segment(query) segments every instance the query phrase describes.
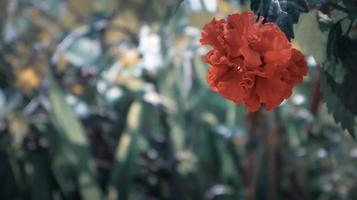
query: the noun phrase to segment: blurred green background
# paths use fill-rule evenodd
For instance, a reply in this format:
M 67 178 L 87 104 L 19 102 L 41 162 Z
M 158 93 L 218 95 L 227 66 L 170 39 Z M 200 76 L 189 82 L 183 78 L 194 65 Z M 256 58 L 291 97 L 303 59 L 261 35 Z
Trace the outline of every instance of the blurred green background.
M 350 136 L 335 123 L 321 99 L 319 88 L 319 63 L 315 60 L 323 56 L 321 45 L 326 45 L 327 32 L 319 28 L 316 19 L 316 10 L 302 15 L 296 27 L 293 45 L 305 52 L 309 67 L 309 73 L 287 101 L 272 112 L 248 113 L 243 106 L 237 106 L 210 90 L 206 85 L 205 76 L 208 66 L 201 61 L 208 48 L 199 45 L 201 27 L 214 17 L 224 17 L 230 13 L 249 9 L 249 1 L 239 0 L 0 0 L 0 200 L 69 200 L 76 199 L 91 200 L 104 199 L 135 200 L 231 200 L 249 199 L 317 200 L 357 200 L 357 146 Z

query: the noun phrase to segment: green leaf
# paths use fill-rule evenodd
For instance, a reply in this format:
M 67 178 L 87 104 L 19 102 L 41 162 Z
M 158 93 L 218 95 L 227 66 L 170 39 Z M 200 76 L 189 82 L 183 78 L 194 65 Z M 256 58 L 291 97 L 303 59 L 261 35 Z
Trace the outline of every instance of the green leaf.
M 80 193 L 83 199 L 101 199 L 101 194 L 95 178 L 95 171 L 92 163 L 90 154 L 89 143 L 82 126 L 65 100 L 65 94 L 64 92 L 55 81 L 52 81 L 49 90 L 50 103 L 52 107 L 50 117 L 56 129 L 56 131 L 52 134 L 57 134 L 57 141 L 52 141 L 55 143 L 59 143 L 57 154 L 54 160 L 53 169 L 62 191 L 69 192 L 77 186 L 69 184 L 74 182 L 72 181 L 68 181 L 75 177 L 76 181 L 74 184 L 78 183 L 80 189 Z
M 136 102 L 131 105 L 129 112 L 128 117 L 127 131 L 122 136 L 116 152 L 115 164 L 113 168 L 112 175 L 112 180 L 114 185 L 116 185 L 118 192 L 118 200 L 129 199 L 130 191 L 136 167 L 136 162 L 139 151 L 138 140 L 140 125 L 140 118 L 142 110 L 142 104 Z
M 326 52 L 327 54 L 327 60 L 323 66 L 324 71 L 328 73 L 332 80 L 329 82 L 333 90 L 343 103 L 349 111 L 356 115 L 357 113 L 357 94 L 351 91 L 357 91 L 357 86 L 355 83 L 355 78 L 357 75 L 357 39 L 352 39 L 347 33 L 343 33 L 342 22 L 348 19 L 340 19 L 331 29 L 328 39 L 328 43 Z
M 342 83 L 346 74 L 346 71 L 339 58 L 340 57 L 341 57 L 342 52 L 339 51 L 343 50 L 340 48 L 344 38 L 342 34 L 342 28 L 341 24 L 342 20 L 341 20 L 334 24 L 334 25 L 331 29 L 328 36 L 328 41 L 326 51 L 326 57 L 327 59 L 323 66 L 324 70 L 330 74 L 334 79 L 337 83 Z
M 27 157 L 27 158 L 29 162 L 25 165 L 29 182 L 31 193 L 31 195 L 32 199 L 41 200 L 46 200 L 51 199 L 52 196 L 51 191 L 53 186 L 52 182 L 51 177 L 50 158 L 48 153 L 46 150 L 40 149 L 40 150 L 28 152 Z
M 288 0 L 290 1 L 282 0 L 251 0 L 251 8 L 254 12 L 260 16 L 264 16 L 266 22 L 275 22 L 281 29 L 286 35 L 290 39 L 294 37 L 293 25 L 297 23 L 301 12 L 308 12 L 308 8 L 305 0 Z
M 347 130 L 354 139 L 355 141 L 357 138 L 357 119 L 355 115 L 345 106 L 343 102 L 333 89 L 331 83 L 333 83 L 333 79 L 327 72 L 323 71 L 321 71 L 320 85 L 321 91 L 322 92 L 329 111 L 333 116 L 336 122 L 341 124 L 342 128 Z
M 65 99 L 65 93 L 54 80 L 51 84 L 49 91 L 49 96 L 52 108 L 51 112 L 51 116 L 54 123 L 59 130 L 64 134 L 63 137 L 68 140 L 69 143 L 77 145 L 88 145 L 88 140 L 85 135 L 84 130 L 82 126 L 78 120 L 68 104 Z

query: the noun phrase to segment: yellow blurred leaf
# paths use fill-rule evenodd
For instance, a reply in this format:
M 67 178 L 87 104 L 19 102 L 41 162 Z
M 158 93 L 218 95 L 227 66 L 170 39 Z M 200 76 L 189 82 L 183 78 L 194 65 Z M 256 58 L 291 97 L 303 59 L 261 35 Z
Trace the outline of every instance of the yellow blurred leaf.
M 140 91 L 143 87 L 145 83 L 140 79 L 132 77 L 118 76 L 117 79 L 117 83 L 120 85 L 124 85 L 130 89 L 132 91 L 136 92 Z
M 95 11 L 100 13 L 104 13 L 108 16 L 117 10 L 118 8 L 119 1 L 107 0 L 99 0 L 101 1 L 96 0 L 94 4 L 94 9 Z
M 71 88 L 71 92 L 77 95 L 83 95 L 84 91 L 84 87 L 81 85 L 77 84 L 75 85 Z
M 33 67 L 27 67 L 27 68 L 15 71 L 15 86 L 23 92 L 26 93 L 32 92 L 31 91 L 39 86 L 41 81 L 38 75 Z
M 140 57 L 137 51 L 128 51 L 123 54 L 120 54 L 118 60 L 119 58 L 119 63 L 124 66 L 124 67 L 129 66 L 139 61 Z
M 9 124 L 9 129 L 10 133 L 19 138 L 19 136 L 23 136 L 19 139 L 21 139 L 26 136 L 27 133 L 29 128 L 27 123 L 24 118 L 14 113 L 9 113 L 6 117 Z
M 107 43 L 113 43 L 121 40 L 127 37 L 127 35 L 125 32 L 125 30 L 131 31 L 137 33 L 138 33 L 140 29 L 140 25 L 137 17 L 136 14 L 129 10 L 128 10 L 115 17 L 112 22 L 112 28 L 107 31 L 105 37 Z
M 230 5 L 231 4 L 224 0 L 219 0 L 218 3 L 218 10 L 225 13 L 229 13 L 232 12 L 232 8 L 234 8 L 234 7 Z
M 68 9 L 66 9 L 62 12 L 64 12 L 62 21 L 61 22 L 64 27 L 69 28 L 69 29 L 74 28 L 80 25 L 76 18 L 75 14 Z
M 121 138 L 120 141 L 119 145 L 118 146 L 118 159 L 119 161 L 123 161 L 126 157 L 128 149 L 130 143 L 130 139 L 131 139 L 128 133 L 124 133 Z
M 59 57 L 58 64 L 57 62 L 56 68 L 59 73 L 62 73 L 67 69 L 68 65 L 67 66 L 68 62 L 67 58 L 65 54 L 61 54 Z
M 81 17 L 85 18 L 89 18 L 91 13 L 92 13 L 94 6 L 94 1 L 96 0 L 69 0 L 71 1 L 67 1 L 69 5 L 67 5 L 71 8 L 71 12 L 76 15 L 78 15 Z

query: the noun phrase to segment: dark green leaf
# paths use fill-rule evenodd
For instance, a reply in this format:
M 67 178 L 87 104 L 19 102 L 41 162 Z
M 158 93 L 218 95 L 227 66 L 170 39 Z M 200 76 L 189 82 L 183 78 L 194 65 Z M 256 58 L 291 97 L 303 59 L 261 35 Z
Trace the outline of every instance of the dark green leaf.
M 306 2 L 303 0 L 292 0 L 288 1 L 284 0 L 251 0 L 251 8 L 254 12 L 260 16 L 264 16 L 266 22 L 275 22 L 279 26 L 289 39 L 294 38 L 293 25 L 297 23 L 301 12 L 308 12 L 308 8 Z
M 11 145 L 9 141 L 9 137 L 7 137 L 3 131 L 0 131 L 0 164 L 1 162 L 0 169 L 0 181 L 1 179 L 0 188 L 0 199 L 23 199 L 24 189 L 24 185 L 22 177 L 20 171 L 20 166 L 16 159 L 14 155 L 14 151 L 10 150 L 9 146 Z
M 50 159 L 49 155 L 47 151 L 42 149 L 40 149 L 36 151 L 29 151 L 27 157 L 30 162 L 28 165 L 29 167 L 30 165 L 32 170 L 28 170 L 27 176 L 28 176 L 32 199 L 41 200 L 46 200 L 51 199 L 52 195 L 51 192 L 52 188 L 51 172 Z
M 357 39 L 352 39 L 347 35 L 343 33 L 341 24 L 344 19 L 342 19 L 335 24 L 332 28 L 329 34 L 326 55 L 327 53 L 327 60 L 323 66 L 324 71 L 329 74 L 330 79 L 328 79 L 333 91 L 338 96 L 349 111 L 356 115 L 357 113 L 357 108 L 356 104 L 357 100 L 357 96 L 355 92 L 350 91 L 356 91 L 357 87 L 355 83 L 355 78 L 357 74 Z
M 342 128 L 347 130 L 350 134 L 356 141 L 357 138 L 357 120 L 355 116 L 345 105 L 341 99 L 335 91 L 336 91 L 336 86 L 339 86 L 338 85 L 329 74 L 324 71 L 321 72 L 321 77 L 320 81 L 321 89 L 322 92 L 329 111 L 333 116 L 336 122 L 341 124 Z M 352 91 L 350 91 L 351 94 L 355 93 Z

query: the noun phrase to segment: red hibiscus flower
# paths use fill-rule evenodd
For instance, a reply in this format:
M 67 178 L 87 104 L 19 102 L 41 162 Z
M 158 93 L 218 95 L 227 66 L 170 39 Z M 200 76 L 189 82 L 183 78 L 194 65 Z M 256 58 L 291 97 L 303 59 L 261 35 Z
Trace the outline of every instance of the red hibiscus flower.
M 262 23 L 263 19 L 262 17 L 255 23 L 253 12 L 245 12 L 241 14 L 233 14 L 228 16 L 227 20 L 223 19 L 218 20 L 214 19 L 203 28 L 201 40 L 200 41 L 202 45 L 209 45 L 213 47 L 205 56 L 204 61 L 210 64 L 208 71 L 207 78 L 208 83 L 211 89 L 237 104 L 245 103 L 247 109 L 253 112 L 259 110 L 260 106 L 264 105 L 265 109 L 270 110 L 274 108 L 291 95 L 293 86 L 301 82 L 303 78 L 307 73 L 307 65 L 305 61 L 304 56 L 300 51 L 294 49 L 284 34 L 276 24 L 272 23 Z

